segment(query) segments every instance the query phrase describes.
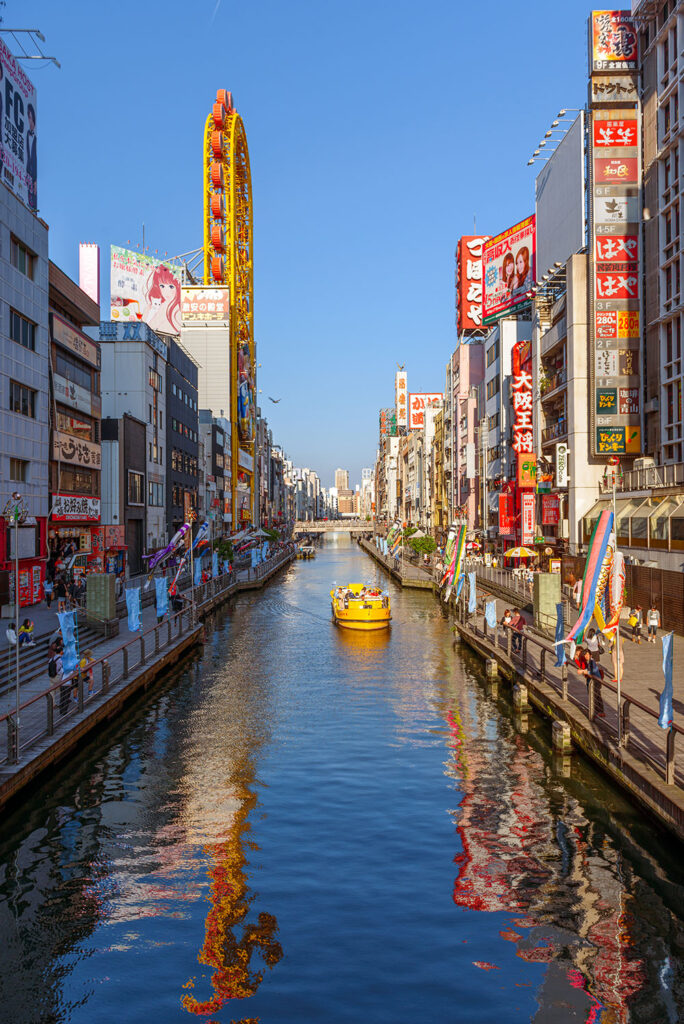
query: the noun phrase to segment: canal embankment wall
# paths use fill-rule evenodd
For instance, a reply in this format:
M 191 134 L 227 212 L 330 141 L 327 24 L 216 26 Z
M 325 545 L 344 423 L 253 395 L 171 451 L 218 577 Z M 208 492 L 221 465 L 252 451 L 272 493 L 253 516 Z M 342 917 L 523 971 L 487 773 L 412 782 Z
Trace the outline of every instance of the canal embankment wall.
M 85 743 L 119 716 L 127 703 L 169 674 L 203 642 L 205 629 L 202 620 L 236 594 L 262 588 L 293 561 L 294 553 L 290 551 L 258 566 L 211 580 L 195 588 L 195 605 L 157 622 L 154 607 L 143 612 L 143 630 L 122 644 L 118 636 L 99 645 L 96 657 L 88 664 L 92 674 L 91 690 L 87 680 L 77 673 L 51 685 L 40 679 L 30 684 L 31 694 L 21 692 L 18 730 L 15 711 L 0 716 L 0 809 L 10 804 L 28 787 L 39 781 L 47 771 L 79 751 Z

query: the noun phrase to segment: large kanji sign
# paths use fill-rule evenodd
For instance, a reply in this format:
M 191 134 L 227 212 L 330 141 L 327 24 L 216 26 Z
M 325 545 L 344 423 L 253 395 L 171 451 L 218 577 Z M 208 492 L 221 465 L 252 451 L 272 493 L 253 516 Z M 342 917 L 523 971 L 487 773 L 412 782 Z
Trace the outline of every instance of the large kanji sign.
M 459 239 L 456 254 L 457 262 L 456 283 L 458 333 L 482 328 L 483 280 L 482 271 L 482 260 L 483 246 L 490 236 L 464 236 Z

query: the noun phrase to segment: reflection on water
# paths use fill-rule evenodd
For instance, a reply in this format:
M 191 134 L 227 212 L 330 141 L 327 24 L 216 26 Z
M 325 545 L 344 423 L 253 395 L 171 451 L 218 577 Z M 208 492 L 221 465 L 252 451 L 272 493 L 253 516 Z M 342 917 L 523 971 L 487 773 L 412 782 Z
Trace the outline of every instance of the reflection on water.
M 14 1024 L 185 1021 L 342 1024 L 475 1021 L 610 1024 L 678 1021 L 684 1009 L 682 872 L 678 852 L 639 819 L 635 811 L 577 756 L 558 764 L 548 751 L 548 725 L 529 715 L 524 726 L 511 715 L 502 684 L 498 698 L 484 686 L 478 663 L 452 644 L 448 624 L 430 594 L 403 592 L 391 582 L 393 621 L 391 630 L 356 634 L 331 623 L 329 589 L 335 579 L 388 582 L 345 536 L 330 537 L 314 562 L 300 562 L 262 594 L 244 595 L 210 624 L 203 652 L 141 702 L 2 823 L 0 853 L 0 1018 Z

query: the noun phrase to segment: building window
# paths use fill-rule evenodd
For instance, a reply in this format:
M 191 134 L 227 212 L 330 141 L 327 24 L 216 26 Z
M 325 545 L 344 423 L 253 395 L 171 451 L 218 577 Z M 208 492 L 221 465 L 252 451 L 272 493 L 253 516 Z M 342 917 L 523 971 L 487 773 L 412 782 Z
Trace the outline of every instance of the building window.
M 55 355 L 55 372 L 73 383 L 78 385 L 92 392 L 92 371 L 75 358 L 67 353 L 60 350 L 56 350 Z
M 35 256 L 25 245 L 14 236 L 11 236 L 10 243 L 10 264 L 20 272 L 32 280 L 34 279 Z
M 173 382 L 172 385 L 172 395 L 175 396 L 177 395 L 177 388 L 175 382 Z
M 10 468 L 9 477 L 11 481 L 18 482 L 27 482 L 28 476 L 28 461 L 15 458 L 10 458 Z
M 10 396 L 9 405 L 10 411 L 35 419 L 36 392 L 29 388 L 14 381 L 10 381 Z
M 17 343 L 30 350 L 35 352 L 35 339 L 36 325 L 11 308 L 10 313 L 10 338 Z
M 150 481 L 148 483 L 148 505 L 154 507 L 163 507 L 164 503 L 163 484 Z
M 487 399 L 494 397 L 499 391 L 499 380 L 498 376 L 491 380 L 487 384 Z
M 486 363 L 488 367 L 499 357 L 499 340 L 498 337 L 492 346 L 487 350 Z
M 160 409 L 158 416 L 159 414 L 159 430 L 163 429 L 163 413 Z
M 144 505 L 144 474 L 129 470 L 128 475 L 128 505 Z
M 162 392 L 162 379 L 160 375 L 156 370 L 151 368 L 149 372 L 149 382 L 151 387 L 155 390 L 160 393 Z

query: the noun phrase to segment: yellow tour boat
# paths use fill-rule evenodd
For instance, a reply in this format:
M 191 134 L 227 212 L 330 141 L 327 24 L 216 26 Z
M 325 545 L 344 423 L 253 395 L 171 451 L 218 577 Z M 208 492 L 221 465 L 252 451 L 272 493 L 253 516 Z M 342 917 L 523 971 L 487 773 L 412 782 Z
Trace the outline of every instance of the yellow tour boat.
M 374 586 L 350 583 L 330 591 L 334 621 L 341 627 L 365 631 L 381 629 L 388 626 L 391 618 L 389 594 Z

